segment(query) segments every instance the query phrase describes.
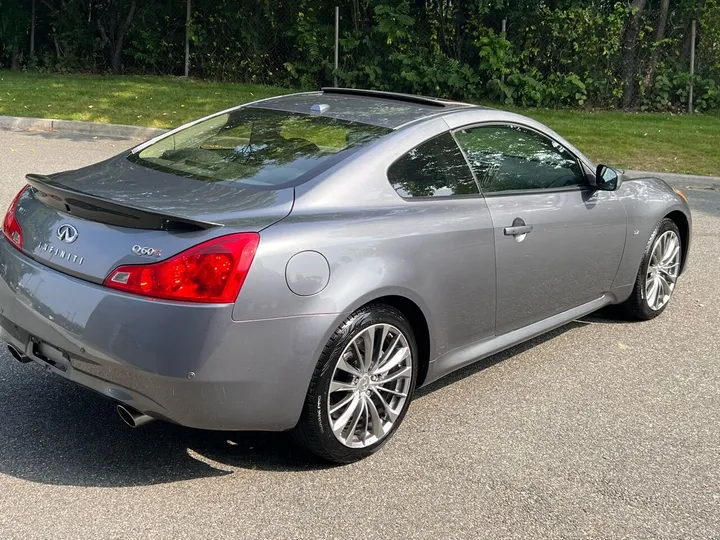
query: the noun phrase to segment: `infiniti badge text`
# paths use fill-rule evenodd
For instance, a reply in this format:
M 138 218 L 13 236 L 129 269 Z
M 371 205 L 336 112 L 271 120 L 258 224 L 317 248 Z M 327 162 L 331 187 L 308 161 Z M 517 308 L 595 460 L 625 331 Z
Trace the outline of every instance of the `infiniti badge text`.
M 40 251 L 46 252 L 50 254 L 50 256 L 56 255 L 62 259 L 80 265 L 83 263 L 84 259 L 83 257 L 59 249 L 53 246 L 46 242 L 43 242 L 39 247 Z

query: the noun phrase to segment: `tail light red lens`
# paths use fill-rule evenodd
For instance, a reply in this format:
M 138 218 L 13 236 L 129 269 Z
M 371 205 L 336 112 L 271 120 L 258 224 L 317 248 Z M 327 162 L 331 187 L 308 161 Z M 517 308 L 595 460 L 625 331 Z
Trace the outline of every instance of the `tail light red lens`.
M 16 248 L 21 249 L 22 247 L 23 238 L 22 229 L 19 224 L 16 217 L 16 213 L 18 202 L 20 198 L 27 188 L 29 186 L 26 186 L 21 189 L 12 201 L 4 217 L 2 228 L 4 234 L 8 239 Z
M 255 233 L 240 233 L 220 237 L 198 245 L 161 262 L 144 265 L 124 265 L 113 270 L 104 281 L 105 286 L 115 289 L 147 297 L 183 301 L 209 303 L 231 303 L 235 301 L 252 263 L 259 241 L 259 235 Z

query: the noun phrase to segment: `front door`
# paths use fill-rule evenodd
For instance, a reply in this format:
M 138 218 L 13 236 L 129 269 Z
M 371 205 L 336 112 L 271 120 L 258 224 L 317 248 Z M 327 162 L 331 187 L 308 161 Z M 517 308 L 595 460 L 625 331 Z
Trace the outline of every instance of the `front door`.
M 483 190 L 493 223 L 495 241 L 497 292 L 495 333 L 499 335 L 535 322 L 597 298 L 610 289 L 621 259 L 625 243 L 626 221 L 624 208 L 613 192 L 590 189 L 582 166 L 576 157 L 556 141 L 537 132 L 512 125 L 487 125 L 459 130 L 455 134 L 469 161 Z

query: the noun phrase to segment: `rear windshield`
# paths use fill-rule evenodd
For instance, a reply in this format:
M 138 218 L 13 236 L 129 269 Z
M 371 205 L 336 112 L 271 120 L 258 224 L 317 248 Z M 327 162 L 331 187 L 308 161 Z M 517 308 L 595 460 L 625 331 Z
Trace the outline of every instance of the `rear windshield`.
M 345 153 L 389 132 L 386 128 L 325 117 L 248 107 L 213 117 L 164 138 L 136 153 L 130 155 L 128 159 L 140 165 L 185 177 L 211 182 L 235 182 L 244 186 L 276 188 L 299 184 L 343 157 Z

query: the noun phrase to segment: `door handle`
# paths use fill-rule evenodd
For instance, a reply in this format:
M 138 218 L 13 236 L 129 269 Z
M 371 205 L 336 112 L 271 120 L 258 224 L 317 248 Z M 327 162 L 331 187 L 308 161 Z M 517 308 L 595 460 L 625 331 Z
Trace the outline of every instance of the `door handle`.
M 533 230 L 533 225 L 525 225 L 524 223 L 521 225 L 516 225 L 514 222 L 513 226 L 504 228 L 504 235 L 509 236 L 517 236 L 529 233 Z

